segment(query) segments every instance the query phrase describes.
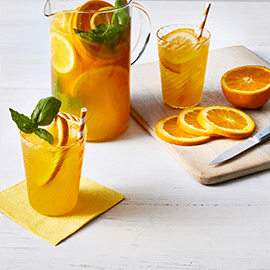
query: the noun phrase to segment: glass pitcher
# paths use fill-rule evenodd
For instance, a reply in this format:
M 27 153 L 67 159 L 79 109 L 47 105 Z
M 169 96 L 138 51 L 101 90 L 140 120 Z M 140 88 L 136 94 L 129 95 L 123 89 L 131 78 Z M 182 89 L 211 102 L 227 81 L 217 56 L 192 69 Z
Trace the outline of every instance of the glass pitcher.
M 130 66 L 135 63 L 144 51 L 149 40 L 151 23 L 148 15 L 141 5 L 131 0 L 124 1 L 120 0 L 91 0 L 87 2 L 78 0 L 47 0 L 44 9 L 44 15 L 50 18 L 51 69 L 52 95 L 62 101 L 61 111 L 79 116 L 82 107 L 86 107 L 88 111 L 86 122 L 88 129 L 87 141 L 102 141 L 111 139 L 121 133 L 127 126 L 130 114 Z M 133 7 L 139 11 L 141 24 L 138 37 L 131 51 L 131 34 L 132 12 Z

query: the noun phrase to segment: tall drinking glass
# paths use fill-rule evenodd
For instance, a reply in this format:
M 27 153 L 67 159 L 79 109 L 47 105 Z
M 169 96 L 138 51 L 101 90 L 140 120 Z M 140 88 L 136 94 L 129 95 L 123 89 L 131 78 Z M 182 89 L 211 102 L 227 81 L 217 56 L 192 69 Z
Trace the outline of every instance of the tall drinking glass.
M 202 36 L 198 41 L 197 36 L 197 32 L 200 26 L 184 24 L 177 24 L 173 25 L 169 25 L 161 28 L 157 31 L 158 44 L 159 60 L 162 93 L 164 102 L 170 106 L 176 108 L 183 108 L 192 107 L 198 105 L 202 98 L 207 62 L 210 40 L 211 35 L 209 31 L 205 29 L 203 31 Z

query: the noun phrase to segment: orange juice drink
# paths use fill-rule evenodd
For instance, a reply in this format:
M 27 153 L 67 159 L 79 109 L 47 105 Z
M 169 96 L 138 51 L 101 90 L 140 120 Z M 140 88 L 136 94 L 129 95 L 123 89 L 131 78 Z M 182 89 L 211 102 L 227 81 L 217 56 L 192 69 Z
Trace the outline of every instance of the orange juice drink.
M 75 206 L 77 202 L 85 144 L 86 131 L 81 139 L 77 139 L 77 135 L 79 130 L 79 122 L 76 117 L 66 114 L 58 114 L 50 125 L 45 129 L 53 135 L 54 141 L 52 145 L 40 138 L 35 133 L 27 134 L 20 130 L 22 148 L 25 170 L 29 203 L 38 213 L 49 216 L 56 216 L 65 214 L 71 211 Z
M 204 28 L 202 36 L 198 41 L 196 33 L 199 27 L 191 25 L 170 25 L 159 29 L 157 33 L 158 41 L 159 63 L 161 79 L 162 96 L 165 103 L 170 106 L 176 108 L 183 108 L 192 107 L 198 105 L 202 98 L 207 62 L 210 40 L 210 33 Z
M 63 102 L 60 110 L 79 116 L 81 107 L 86 107 L 88 111 L 86 122 L 88 129 L 87 141 L 100 141 L 107 140 L 121 133 L 125 128 L 129 120 L 130 110 L 130 17 L 130 7 L 126 6 L 126 2 L 121 0 L 117 0 L 112 3 L 99 0 L 91 0 L 81 5 L 75 10 L 69 10 L 58 13 L 51 17 L 50 26 L 51 56 L 52 95 Z

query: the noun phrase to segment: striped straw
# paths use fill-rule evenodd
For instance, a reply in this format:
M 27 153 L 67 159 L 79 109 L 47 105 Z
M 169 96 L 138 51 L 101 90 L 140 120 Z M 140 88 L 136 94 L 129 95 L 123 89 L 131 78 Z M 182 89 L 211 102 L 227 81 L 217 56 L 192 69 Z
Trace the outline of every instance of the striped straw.
M 210 9 L 211 3 L 207 3 L 203 14 L 202 21 L 199 28 L 197 36 L 198 41 L 201 38 L 203 31 L 208 15 Z
M 79 125 L 80 125 L 78 134 L 77 139 L 79 140 L 83 137 L 84 133 L 85 123 L 87 110 L 86 108 L 82 108 L 81 110 L 80 121 Z

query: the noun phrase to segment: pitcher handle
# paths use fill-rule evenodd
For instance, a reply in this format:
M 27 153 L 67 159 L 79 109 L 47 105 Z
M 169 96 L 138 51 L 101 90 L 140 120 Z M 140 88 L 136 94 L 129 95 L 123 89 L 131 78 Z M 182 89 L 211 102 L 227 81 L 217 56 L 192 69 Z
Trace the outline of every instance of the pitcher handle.
M 141 19 L 140 30 L 138 38 L 136 43 L 131 52 L 131 58 L 135 59 L 130 61 L 132 66 L 137 60 L 138 60 L 145 50 L 147 46 L 150 39 L 151 31 L 151 22 L 150 18 L 148 14 L 145 10 L 142 5 L 136 2 L 133 2 L 132 5 L 137 9 Z M 147 23 L 141 23 L 145 21 Z

